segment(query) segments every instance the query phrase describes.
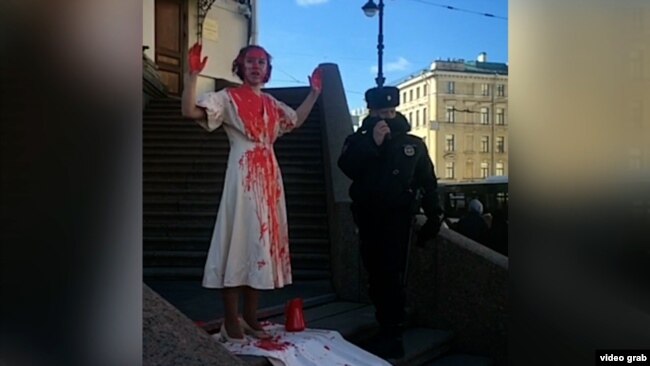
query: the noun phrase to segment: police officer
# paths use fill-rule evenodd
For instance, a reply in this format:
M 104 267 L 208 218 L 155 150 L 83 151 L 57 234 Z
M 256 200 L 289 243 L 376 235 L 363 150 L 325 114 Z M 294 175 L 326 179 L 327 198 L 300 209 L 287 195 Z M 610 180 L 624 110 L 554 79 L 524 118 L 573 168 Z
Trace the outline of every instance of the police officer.
M 338 164 L 340 168 L 353 182 L 349 191 L 354 219 L 359 231 L 361 256 L 368 275 L 370 297 L 376 309 L 376 319 L 381 327 L 378 336 L 365 348 L 381 357 L 388 358 L 403 358 L 402 330 L 405 317 L 405 292 L 403 279 L 413 217 L 422 207 L 427 217 L 427 221 L 418 234 L 418 242 L 422 243 L 438 233 L 440 226 L 440 211 L 437 195 L 437 180 L 425 143 L 419 138 L 409 134 L 410 126 L 405 117 L 394 109 L 399 105 L 399 90 L 394 87 L 370 88 L 365 95 L 370 114 L 364 119 L 361 127 L 346 139 Z

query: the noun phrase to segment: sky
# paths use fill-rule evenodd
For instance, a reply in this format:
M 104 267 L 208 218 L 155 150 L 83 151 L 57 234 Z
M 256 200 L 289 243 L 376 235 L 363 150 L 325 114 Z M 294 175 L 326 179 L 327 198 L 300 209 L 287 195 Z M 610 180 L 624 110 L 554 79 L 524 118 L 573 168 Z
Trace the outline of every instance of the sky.
M 266 48 L 272 56 L 273 75 L 266 87 L 287 87 L 309 85 L 307 77 L 318 64 L 325 62 L 337 64 L 341 73 L 348 103 L 351 110 L 365 106 L 363 95 L 366 90 L 376 85 L 378 16 L 366 17 L 361 9 L 367 0 L 259 0 L 259 44 Z M 434 59 L 456 59 L 475 60 L 480 52 L 486 52 L 489 62 L 508 62 L 508 5 L 507 0 L 384 0 L 384 76 L 388 85 L 401 78 L 428 67 Z M 450 6 L 459 10 L 451 10 L 445 7 Z M 487 17 L 484 13 L 491 14 L 495 17 Z

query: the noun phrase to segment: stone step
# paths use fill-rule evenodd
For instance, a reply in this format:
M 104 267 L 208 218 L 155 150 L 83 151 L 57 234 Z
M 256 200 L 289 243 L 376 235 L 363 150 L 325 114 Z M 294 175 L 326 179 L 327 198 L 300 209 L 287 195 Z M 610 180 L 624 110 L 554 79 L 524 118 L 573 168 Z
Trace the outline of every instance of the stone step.
M 213 225 L 210 223 L 179 223 L 151 224 L 145 222 L 143 225 L 144 233 L 149 236 L 207 236 L 213 234 Z M 289 226 L 289 236 L 290 240 L 309 238 L 315 239 L 320 238 L 327 238 L 329 234 L 326 223 L 318 225 L 314 224 L 294 224 Z
M 405 355 L 403 358 L 390 362 L 396 366 L 422 365 L 443 355 L 450 349 L 450 342 L 453 337 L 453 333 L 449 331 L 436 329 L 424 328 L 412 328 L 404 330 L 403 339 Z
M 203 268 L 207 255 L 207 250 L 200 251 L 182 250 L 170 250 L 166 251 L 154 250 L 143 250 L 143 262 L 146 267 L 190 267 Z M 329 254 L 302 253 L 298 252 L 290 252 L 291 265 L 293 270 L 330 270 Z
M 143 183 L 143 188 L 144 192 L 154 189 L 205 189 L 217 187 L 222 187 L 224 183 L 224 177 L 214 178 L 189 177 L 179 176 L 170 176 L 168 177 L 152 177 L 144 178 Z M 292 179 L 283 179 L 285 191 L 291 191 L 303 188 L 313 190 L 325 190 L 324 182 L 316 178 L 307 179 L 296 177 Z
M 185 222 L 208 222 L 213 223 L 216 218 L 216 212 L 208 211 L 185 211 L 181 212 L 165 211 L 155 211 L 149 212 L 145 211 L 143 214 L 144 222 L 151 223 L 161 223 L 176 222 L 180 223 Z M 287 217 L 290 224 L 304 222 L 322 222 L 328 218 L 325 212 L 288 212 Z
M 205 200 L 201 200 L 180 198 L 171 198 L 167 195 L 156 197 L 145 199 L 143 204 L 144 210 L 151 211 L 155 210 L 184 212 L 189 211 L 195 211 L 210 210 L 216 213 L 219 206 L 219 197 L 209 201 Z M 325 199 L 311 202 L 303 200 L 300 196 L 294 198 L 286 199 L 287 211 L 296 213 L 303 212 L 326 212 L 326 208 Z
M 170 131 L 153 131 L 147 131 L 143 136 L 143 146 L 147 146 L 149 142 L 162 143 L 184 141 L 209 142 L 214 143 L 220 140 L 228 143 L 227 137 L 225 134 L 205 133 L 198 129 L 196 134 L 195 132 L 178 134 L 175 130 Z M 276 142 L 275 146 L 286 143 L 300 144 L 300 146 L 306 146 L 302 144 L 321 146 L 322 138 L 320 134 L 312 133 L 304 135 L 299 133 L 292 133 L 281 136 Z
M 146 250 L 162 250 L 160 251 L 170 250 L 208 251 L 212 235 L 200 236 L 176 236 L 172 237 L 162 236 L 153 236 L 145 235 L 143 239 L 143 248 Z M 316 239 L 310 238 L 290 238 L 289 244 L 291 253 L 312 254 L 316 255 L 323 254 L 329 255 L 330 251 L 330 245 L 329 240 L 320 238 Z
M 169 194 L 170 196 L 176 194 L 182 194 L 188 192 L 197 194 L 206 195 L 212 196 L 221 194 L 222 190 L 220 187 L 216 188 L 206 188 L 198 189 L 193 187 L 191 190 L 175 189 L 176 190 L 162 189 L 152 189 L 142 192 L 146 195 Z M 306 197 L 313 198 L 324 197 L 325 193 L 322 189 L 315 188 L 313 189 L 303 189 L 294 189 L 285 191 L 285 198 L 294 197 Z
M 145 111 L 143 115 L 143 125 L 147 127 L 166 127 L 187 128 L 188 126 L 201 128 L 200 126 L 195 120 L 184 117 L 174 110 L 152 110 L 150 111 Z M 320 131 L 320 122 L 318 118 L 308 117 L 300 127 L 292 132 L 293 133 L 302 132 L 308 130 L 316 130 Z
M 165 164 L 154 164 L 143 162 L 143 172 L 147 177 L 149 174 L 168 173 L 172 173 L 181 176 L 187 174 L 218 174 L 225 175 L 226 167 L 225 162 L 221 164 L 207 164 L 203 163 L 187 164 L 183 163 Z M 323 176 L 323 167 L 321 163 L 311 163 L 313 164 L 280 165 L 282 177 L 294 175 L 301 177 Z
M 143 192 L 143 197 L 146 203 L 152 200 L 163 199 L 191 200 L 202 201 L 209 203 L 219 204 L 222 193 L 221 189 L 215 189 L 203 188 L 201 189 L 190 189 L 186 190 L 176 189 L 148 189 Z M 318 190 L 310 191 L 312 192 L 304 191 L 291 190 L 285 192 L 285 200 L 288 210 L 296 204 L 300 205 L 300 201 L 307 200 L 316 205 L 324 205 L 326 198 L 325 194 Z
M 143 276 L 145 280 L 150 279 L 176 279 L 180 280 L 187 279 L 199 279 L 203 277 L 204 267 L 195 267 L 197 268 L 187 267 L 180 267 L 176 268 L 170 267 L 143 267 Z M 330 270 L 313 270 L 301 269 L 299 270 L 292 270 L 292 275 L 294 280 L 299 281 L 324 280 L 330 278 Z
M 220 156 L 214 156 L 210 154 L 201 154 L 196 156 L 188 155 L 143 156 L 143 165 L 165 164 L 172 165 L 185 164 L 189 165 L 206 164 L 214 164 L 225 165 L 228 160 L 225 154 Z M 298 159 L 289 159 L 279 160 L 279 164 L 280 168 L 287 166 L 310 166 L 316 164 L 321 166 L 322 158 L 313 154 L 309 156 L 303 156 Z
M 224 158 L 229 156 L 230 151 L 226 148 L 222 148 L 210 150 L 203 148 L 198 149 L 196 148 L 172 149 L 167 147 L 149 148 L 143 148 L 143 158 L 146 162 L 148 159 L 171 158 L 169 157 L 179 158 L 195 159 L 212 158 Z M 275 147 L 275 155 L 281 163 L 283 158 L 289 160 L 302 159 L 322 161 L 322 150 L 309 147 L 302 147 L 290 149 L 284 149 Z
M 224 151 L 228 151 L 229 147 L 218 144 L 213 141 L 196 142 L 194 141 L 180 141 L 163 143 L 152 140 L 149 140 L 142 146 L 145 153 L 149 151 L 157 152 L 158 151 L 186 151 L 184 150 L 195 151 L 201 153 L 211 153 Z M 302 145 L 289 145 L 282 143 L 275 143 L 274 148 L 276 154 L 282 152 L 291 152 L 296 151 L 300 152 L 305 151 L 315 151 L 321 154 L 320 146 Z
M 160 124 L 156 125 L 145 123 L 142 128 L 143 134 L 147 135 L 150 133 L 165 133 L 186 134 L 207 135 L 209 136 L 213 134 L 205 130 L 197 124 L 193 123 L 192 121 L 184 121 L 176 125 L 166 124 Z M 277 140 L 286 139 L 290 136 L 313 137 L 320 137 L 321 133 L 319 125 L 311 125 L 309 126 L 304 126 L 291 133 L 286 134 L 282 136 Z M 185 126 L 185 122 L 189 123 Z

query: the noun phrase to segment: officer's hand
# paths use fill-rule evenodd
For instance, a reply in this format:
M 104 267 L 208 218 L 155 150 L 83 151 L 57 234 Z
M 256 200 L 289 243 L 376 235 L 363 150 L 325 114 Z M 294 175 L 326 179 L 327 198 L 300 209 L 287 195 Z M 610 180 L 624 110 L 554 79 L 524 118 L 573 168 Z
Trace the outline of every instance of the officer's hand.
M 441 226 L 441 222 L 436 218 L 428 218 L 426 222 L 417 233 L 417 238 L 416 245 L 420 247 L 424 247 L 426 243 L 437 235 L 439 231 Z
M 373 131 L 373 137 L 375 142 L 378 146 L 382 144 L 386 138 L 386 136 L 390 134 L 390 129 L 387 123 L 383 120 L 381 120 L 375 124 Z

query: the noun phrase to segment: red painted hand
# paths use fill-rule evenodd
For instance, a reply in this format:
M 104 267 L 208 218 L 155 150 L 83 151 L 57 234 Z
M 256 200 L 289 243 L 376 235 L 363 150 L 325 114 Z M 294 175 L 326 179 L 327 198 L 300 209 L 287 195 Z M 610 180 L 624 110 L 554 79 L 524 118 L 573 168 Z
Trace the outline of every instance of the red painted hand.
M 317 67 L 309 78 L 311 89 L 319 93 L 321 92 L 322 88 L 322 70 L 318 67 Z
M 201 72 L 204 68 L 206 66 L 208 57 L 206 55 L 201 62 L 201 58 L 202 44 L 196 43 L 189 49 L 189 62 L 190 74 L 197 74 Z

